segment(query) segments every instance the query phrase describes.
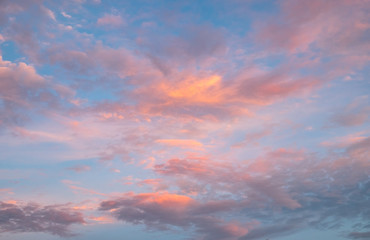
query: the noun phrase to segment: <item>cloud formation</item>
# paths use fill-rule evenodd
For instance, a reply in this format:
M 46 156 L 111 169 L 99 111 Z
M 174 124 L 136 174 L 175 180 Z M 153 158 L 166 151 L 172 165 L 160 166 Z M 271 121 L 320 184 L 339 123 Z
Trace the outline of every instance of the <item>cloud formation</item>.
M 146 193 L 138 194 L 130 193 L 123 197 L 115 200 L 103 201 L 100 206 L 100 210 L 105 211 L 111 211 L 116 218 L 123 221 L 135 224 L 144 224 L 150 228 L 165 229 L 174 226 L 181 227 L 186 229 L 194 226 L 196 230 L 204 235 L 204 239 L 234 239 L 246 233 L 247 229 L 242 227 L 238 222 L 225 222 L 215 217 L 211 217 L 210 214 L 220 211 L 225 211 L 224 206 L 228 209 L 229 202 L 213 202 L 202 204 L 191 198 L 183 195 L 172 194 L 163 192 L 164 193 Z
M 69 231 L 68 227 L 73 224 L 83 224 L 85 222 L 81 213 L 64 206 L 53 205 L 49 206 L 44 206 L 34 203 L 23 204 L 0 202 L 0 233 L 33 232 L 40 232 L 49 233 L 63 237 L 73 236 L 74 234 Z

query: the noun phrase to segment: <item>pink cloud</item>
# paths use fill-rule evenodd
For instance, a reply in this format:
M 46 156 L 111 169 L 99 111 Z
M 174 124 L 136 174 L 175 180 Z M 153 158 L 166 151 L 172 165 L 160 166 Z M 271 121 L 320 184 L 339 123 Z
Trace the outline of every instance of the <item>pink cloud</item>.
M 91 167 L 86 165 L 77 165 L 72 167 L 66 168 L 69 170 L 76 171 L 74 172 L 79 172 L 90 171 L 91 169 Z
M 121 16 L 118 15 L 106 14 L 105 15 L 97 20 L 97 24 L 101 26 L 106 25 L 112 26 L 114 27 L 118 27 L 124 25 L 125 23 Z
M 68 180 L 62 180 L 62 183 L 66 184 L 68 188 L 72 190 L 75 194 L 90 195 L 106 196 L 108 194 L 102 193 L 101 193 L 92 189 L 85 188 L 80 186 L 76 186 L 80 183 L 78 183 Z
M 169 188 L 169 186 L 165 184 L 163 180 L 159 178 L 157 179 L 147 179 L 141 180 L 137 182 L 137 185 L 141 187 L 143 186 L 147 186 L 151 187 L 153 191 L 163 191 Z
M 193 148 L 198 149 L 203 147 L 203 144 L 200 142 L 195 140 L 189 139 L 159 139 L 155 142 L 162 144 L 174 147 L 187 148 Z
M 257 141 L 271 134 L 271 130 L 269 129 L 264 129 L 266 130 L 258 131 L 246 134 L 245 138 L 242 141 L 232 145 L 233 147 L 238 148 L 243 147 L 249 144 L 254 144 L 258 145 L 258 143 Z
M 283 70 L 278 70 L 275 72 L 266 73 L 262 72 L 257 76 L 250 77 L 246 75 L 241 74 L 232 79 L 225 79 L 219 75 L 212 75 L 208 76 L 204 73 L 198 73 L 199 77 L 189 72 L 183 72 L 164 78 L 155 79 L 155 81 L 149 85 L 142 85 L 135 90 L 132 97 L 138 101 L 138 109 L 141 113 L 156 116 L 166 115 L 182 117 L 192 117 L 201 119 L 218 120 L 228 117 L 251 115 L 250 109 L 254 106 L 260 106 L 272 104 L 276 101 L 303 93 L 309 92 L 320 84 L 318 79 L 309 77 L 289 76 L 289 73 L 279 73 Z
M 92 216 L 88 218 L 88 219 L 98 223 L 101 224 L 111 224 L 116 222 L 116 220 L 110 216 Z
M 314 45 L 327 51 L 340 53 L 349 52 L 355 52 L 360 53 L 362 49 L 368 49 L 369 45 L 362 40 L 366 30 L 360 27 L 354 26 L 364 26 L 362 23 L 368 22 L 368 17 L 363 9 L 369 9 L 369 5 L 364 1 L 359 0 L 353 1 L 342 0 L 336 1 L 323 1 L 317 0 L 300 3 L 288 0 L 281 3 L 282 14 L 275 18 L 268 24 L 262 27 L 261 30 L 257 30 L 257 40 L 261 43 L 265 43 L 273 48 L 278 48 L 287 49 L 292 52 L 307 51 Z M 354 16 L 351 12 L 359 12 Z
M 53 108 L 54 110 L 61 109 L 61 102 L 63 98 L 69 99 L 75 94 L 68 87 L 55 83 L 37 73 L 34 67 L 23 62 L 15 63 L 8 61 L 4 61 L 0 55 L 0 98 L 2 99 L 2 103 L 0 106 L 0 126 L 7 127 L 20 125 L 29 120 L 31 113 L 49 111 L 49 107 Z M 58 138 L 57 136 L 43 132 L 31 132 L 21 128 L 18 128 L 18 132 L 22 134 L 45 137 Z
M 359 132 L 357 133 L 356 133 L 340 137 L 336 137 L 336 138 L 325 141 L 320 144 L 323 146 L 327 147 L 331 147 L 338 148 L 339 149 L 348 147 L 363 140 L 367 138 L 364 134 L 363 132 Z
M 45 12 L 45 14 L 53 20 L 56 21 L 56 19 L 55 15 L 53 11 L 43 6 L 41 9 Z

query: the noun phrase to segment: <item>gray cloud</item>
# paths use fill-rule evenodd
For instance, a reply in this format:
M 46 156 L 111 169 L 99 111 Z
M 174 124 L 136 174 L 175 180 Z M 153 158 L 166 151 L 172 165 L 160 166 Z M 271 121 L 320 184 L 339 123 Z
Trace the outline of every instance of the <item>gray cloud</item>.
M 48 233 L 65 237 L 73 236 L 74 234 L 69 231 L 68 227 L 73 224 L 83 224 L 85 222 L 81 213 L 72 210 L 64 206 L 43 206 L 33 203 L 23 205 L 21 204 L 11 204 L 3 202 L 0 202 L 0 232 L 41 232 Z

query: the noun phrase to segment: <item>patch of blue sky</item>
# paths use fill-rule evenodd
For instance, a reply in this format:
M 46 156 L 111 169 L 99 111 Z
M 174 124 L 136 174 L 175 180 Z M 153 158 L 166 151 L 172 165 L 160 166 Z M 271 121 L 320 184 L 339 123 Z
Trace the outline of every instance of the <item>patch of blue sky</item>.
M 2 43 L 1 42 L 0 47 L 1 51 L 0 52 L 2 56 L 2 59 L 6 61 L 17 62 L 21 61 L 22 62 L 26 62 L 27 64 L 27 59 L 22 54 L 20 50 L 17 46 L 13 41 L 6 41 Z
M 287 62 L 287 58 L 285 54 L 274 54 L 276 55 L 271 55 L 264 57 L 263 56 L 255 58 L 254 63 L 261 67 L 263 69 L 268 70 L 272 70 L 277 68 Z

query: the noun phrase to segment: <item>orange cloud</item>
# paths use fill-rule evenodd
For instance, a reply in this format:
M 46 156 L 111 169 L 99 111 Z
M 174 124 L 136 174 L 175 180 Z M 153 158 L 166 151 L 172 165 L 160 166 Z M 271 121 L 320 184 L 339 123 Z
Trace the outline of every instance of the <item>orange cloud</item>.
M 205 103 L 209 104 L 214 103 L 218 103 L 224 101 L 225 97 L 225 90 L 221 90 L 221 76 L 215 75 L 209 77 L 203 78 L 196 78 L 192 76 L 188 77 L 185 81 L 180 82 L 176 85 L 170 85 L 169 82 L 165 82 L 160 85 L 159 90 L 161 91 L 169 97 L 176 100 L 180 100 L 185 101 L 191 103 Z
M 109 216 L 103 216 L 97 217 L 91 216 L 93 217 L 89 217 L 88 219 L 99 223 L 102 224 L 114 223 L 115 221 L 115 219 Z
M 179 147 L 184 148 L 199 148 L 203 147 L 203 144 L 200 142 L 195 140 L 189 139 L 160 139 L 155 141 L 158 143 L 164 144 L 166 145 Z
M 158 204 L 162 206 L 172 206 L 178 208 L 182 208 L 188 206 L 193 203 L 195 203 L 193 199 L 187 196 L 167 193 L 163 193 L 148 193 L 138 194 L 137 197 L 140 198 L 144 198 L 144 202 L 147 203 L 154 203 Z

